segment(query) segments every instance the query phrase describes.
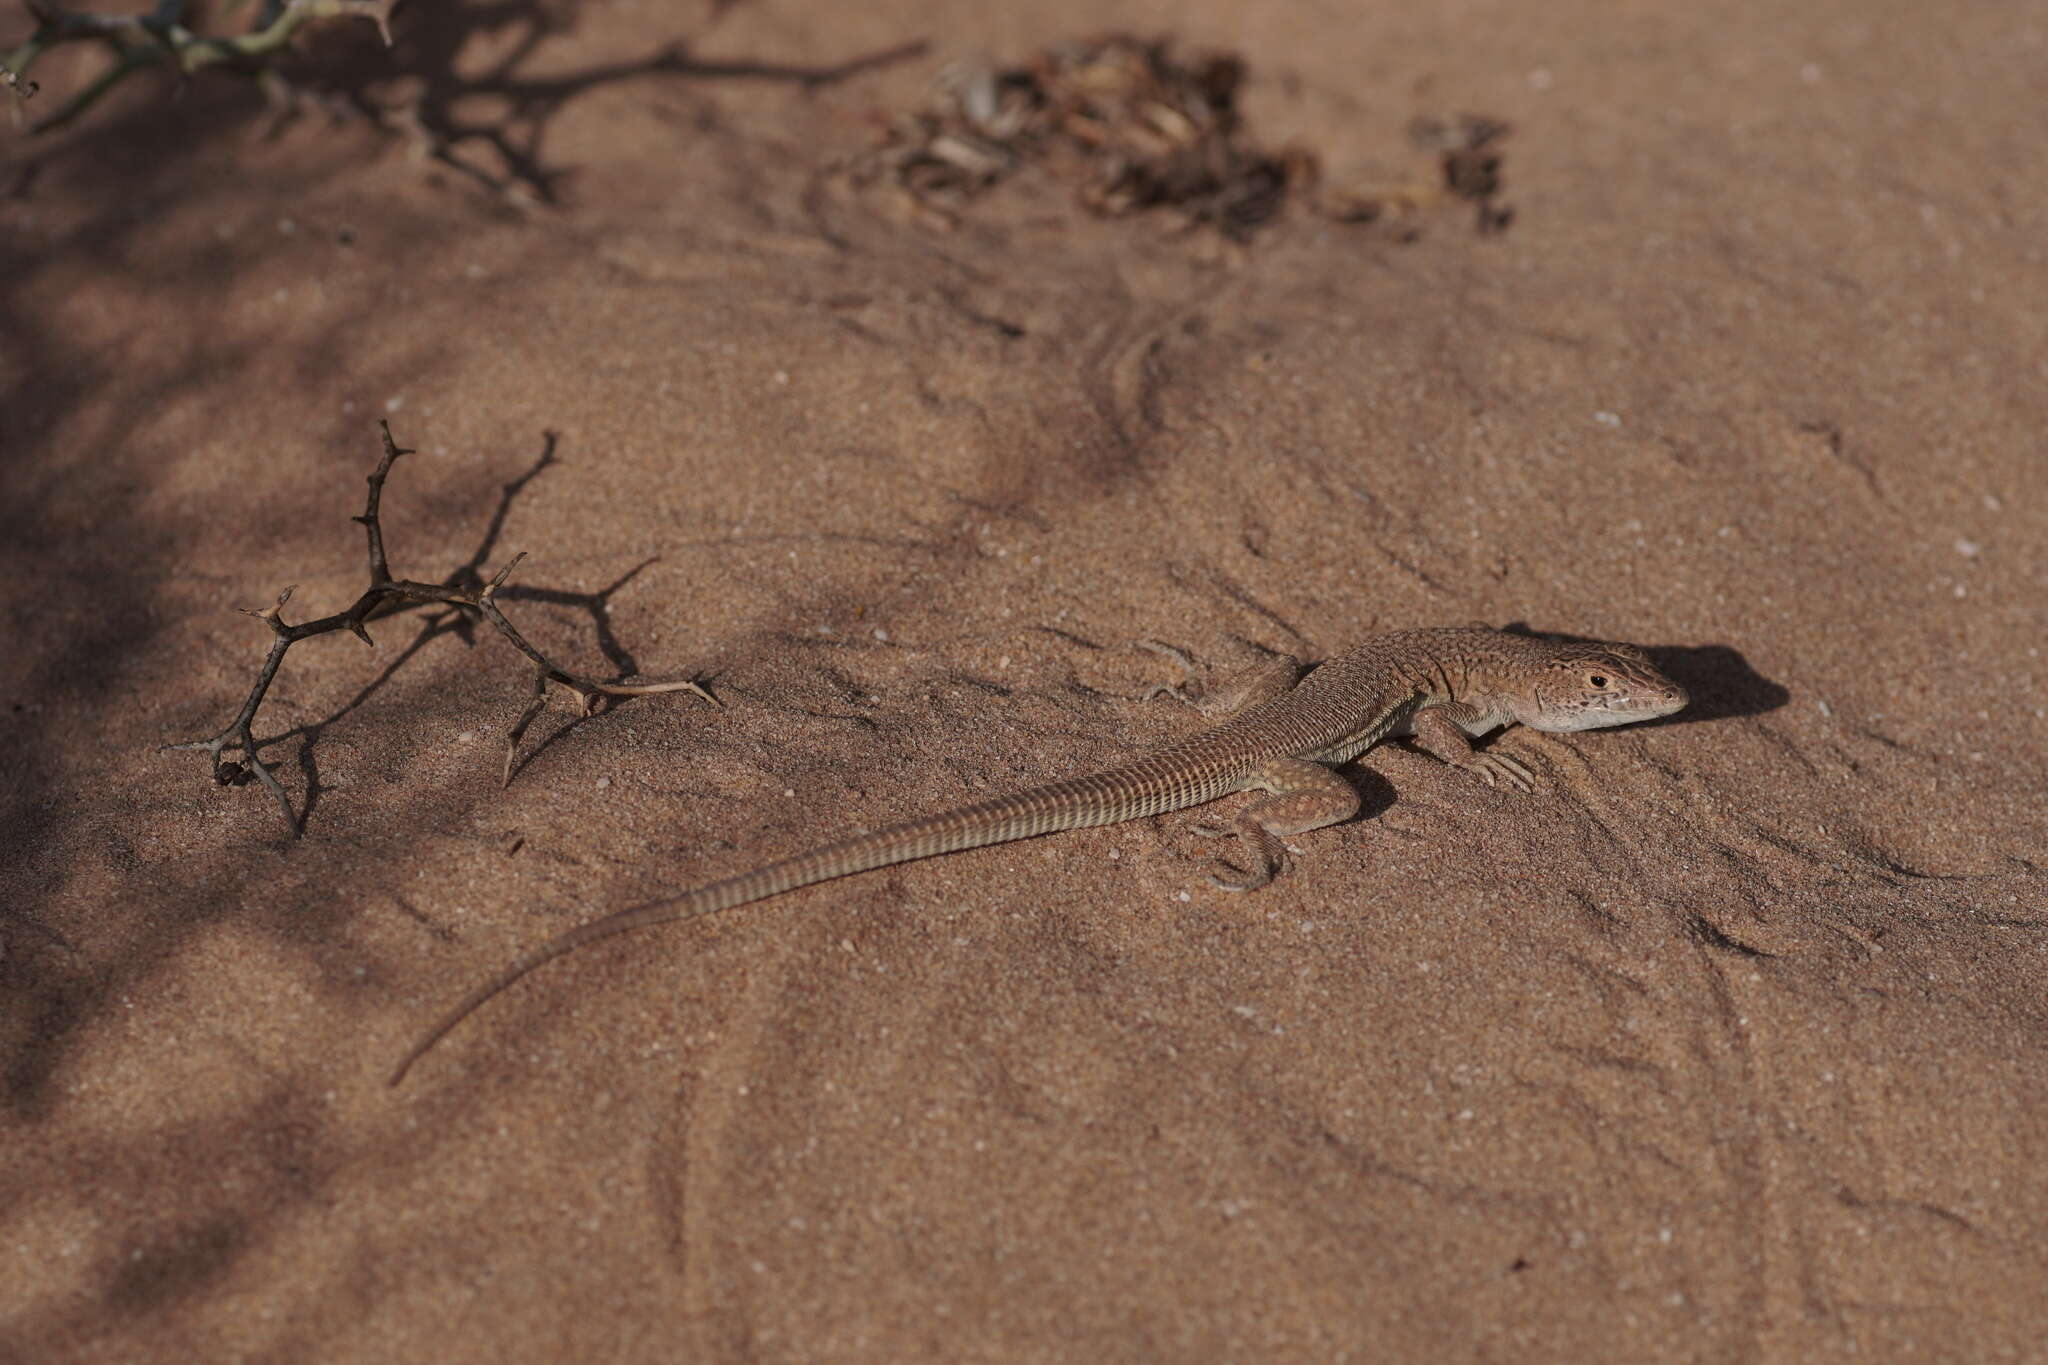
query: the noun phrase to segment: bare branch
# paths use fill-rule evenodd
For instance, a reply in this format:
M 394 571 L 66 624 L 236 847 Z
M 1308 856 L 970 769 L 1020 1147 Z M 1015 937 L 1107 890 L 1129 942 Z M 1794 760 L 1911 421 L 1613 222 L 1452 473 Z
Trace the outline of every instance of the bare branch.
M 4 63 L 0 63 L 0 79 L 14 96 L 17 106 L 35 95 L 40 87 L 37 82 L 23 78 L 14 70 Z
M 548 659 L 517 630 L 496 603 L 497 594 L 526 553 L 517 554 L 491 581 L 478 587 L 474 563 L 463 566 L 441 584 L 391 578 L 380 520 L 380 500 L 389 471 L 399 457 L 414 452 L 398 446 L 382 422 L 383 456 L 369 478 L 365 512 L 353 519 L 366 528 L 369 586 L 345 611 L 296 625 L 285 622 L 283 612 L 295 589 L 286 586 L 271 606 L 241 611 L 267 623 L 274 637 L 256 680 L 233 721 L 210 737 L 159 746 L 161 751 L 200 751 L 209 754 L 216 783 L 235 786 L 246 779 L 249 768 L 277 800 L 286 823 L 296 837 L 304 824 L 272 769 L 262 761 L 251 725 L 288 649 L 302 640 L 345 629 L 374 646 L 363 624 L 369 617 L 396 604 L 436 603 L 479 614 L 535 665 L 533 696 L 509 729 L 502 781 L 508 786 L 515 771 L 519 740 L 544 706 L 550 681 L 576 696 L 582 716 L 594 714 L 601 700 L 687 690 L 715 706 L 718 701 L 694 679 L 636 683 L 598 681 L 563 669 Z M 222 757 L 228 751 L 239 752 L 247 765 Z M 552 460 L 552 436 L 542 467 Z

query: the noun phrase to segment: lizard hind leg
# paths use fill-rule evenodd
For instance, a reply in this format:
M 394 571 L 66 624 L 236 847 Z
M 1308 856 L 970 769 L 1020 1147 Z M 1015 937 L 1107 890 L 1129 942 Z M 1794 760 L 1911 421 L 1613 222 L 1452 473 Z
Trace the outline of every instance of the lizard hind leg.
M 1307 759 L 1285 758 L 1271 760 L 1246 781 L 1243 789 L 1270 793 L 1242 811 L 1231 830 L 1200 829 L 1196 832 L 1215 838 L 1235 834 L 1255 853 L 1255 864 L 1247 870 L 1224 864 L 1227 870 L 1241 874 L 1234 880 L 1211 874 L 1210 883 L 1220 889 L 1237 892 L 1253 890 L 1268 884 L 1288 863 L 1284 839 L 1351 818 L 1359 809 L 1362 797 L 1354 786 L 1325 765 Z
M 1148 701 L 1164 695 L 1191 707 L 1210 721 L 1217 720 L 1288 692 L 1300 677 L 1301 665 L 1293 655 L 1272 654 L 1243 669 L 1232 672 L 1213 685 L 1204 682 L 1189 654 L 1177 647 L 1154 640 L 1139 641 L 1139 647 L 1173 662 L 1181 676 L 1179 682 L 1153 684 L 1143 696 Z

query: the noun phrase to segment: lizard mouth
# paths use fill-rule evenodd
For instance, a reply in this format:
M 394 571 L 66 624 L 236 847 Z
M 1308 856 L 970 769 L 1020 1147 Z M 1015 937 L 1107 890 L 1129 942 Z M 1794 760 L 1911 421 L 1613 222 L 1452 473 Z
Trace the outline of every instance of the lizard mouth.
M 1690 698 L 1687 692 L 1675 684 L 1669 684 L 1659 693 L 1645 697 L 1638 704 L 1640 719 L 1658 718 L 1675 713 L 1688 705 Z
M 1689 695 L 1675 684 L 1654 690 L 1594 698 L 1531 722 L 1533 728 L 1555 732 L 1564 732 L 1613 727 L 1661 718 L 1683 709 L 1689 702 Z
M 1673 685 L 1658 690 L 1640 692 L 1630 696 L 1617 698 L 1604 710 L 1600 724 L 1624 724 L 1660 718 L 1675 713 L 1688 704 L 1690 697 L 1681 689 Z

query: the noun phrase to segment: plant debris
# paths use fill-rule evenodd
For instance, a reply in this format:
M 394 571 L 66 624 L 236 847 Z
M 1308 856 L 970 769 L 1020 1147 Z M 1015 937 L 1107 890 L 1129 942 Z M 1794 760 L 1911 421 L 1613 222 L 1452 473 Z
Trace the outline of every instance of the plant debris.
M 1052 46 L 1018 67 L 959 62 L 942 72 L 929 107 L 898 119 L 862 169 L 863 182 L 885 178 L 909 198 L 922 220 L 953 227 L 967 204 L 1014 176 L 1032 169 L 1070 186 L 1075 200 L 1093 213 L 1116 218 L 1165 209 L 1186 229 L 1210 228 L 1232 242 L 1244 243 L 1295 200 L 1335 221 L 1362 223 L 1401 216 L 1448 195 L 1480 204 L 1480 232 L 1499 231 L 1512 216 L 1498 201 L 1503 123 L 1479 118 L 1417 120 L 1410 137 L 1440 159 L 1441 183 L 1417 183 L 1369 194 L 1319 195 L 1320 158 L 1296 143 L 1274 150 L 1258 145 L 1245 127 L 1237 102 L 1249 69 L 1243 58 L 1225 52 L 1178 59 L 1167 41 L 1112 35 Z

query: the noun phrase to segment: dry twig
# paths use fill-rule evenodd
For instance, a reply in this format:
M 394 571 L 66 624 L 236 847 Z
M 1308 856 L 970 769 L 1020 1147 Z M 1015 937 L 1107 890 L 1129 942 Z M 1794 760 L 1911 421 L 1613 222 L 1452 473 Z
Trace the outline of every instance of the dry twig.
M 642 683 L 601 682 L 564 670 L 543 656 L 506 618 L 494 599 L 525 553 L 521 552 L 480 588 L 464 584 L 461 571 L 440 585 L 393 578 L 390 574 L 379 517 L 380 498 L 387 474 L 398 457 L 415 452 L 396 446 L 386 423 L 381 423 L 384 454 L 368 481 L 366 511 L 354 519 L 366 528 L 370 585 L 350 607 L 336 614 L 295 625 L 286 624 L 281 615 L 295 588 L 287 586 L 271 607 L 241 610 L 268 623 L 274 638 L 257 679 L 234 720 L 212 737 L 161 746 L 160 751 L 204 751 L 213 759 L 215 781 L 224 786 L 241 782 L 250 768 L 277 800 L 286 823 L 296 836 L 303 828 L 280 781 L 258 755 L 251 725 L 289 647 L 302 640 L 345 628 L 374 647 L 364 623 L 383 608 L 408 603 L 440 603 L 478 612 L 535 665 L 533 695 L 508 732 L 502 781 L 508 786 L 513 775 L 518 744 L 529 724 L 545 706 L 548 682 L 554 683 L 577 696 L 583 716 L 593 714 L 601 698 L 688 691 L 717 706 L 716 699 L 694 680 Z M 239 750 L 247 764 L 222 758 L 227 750 Z
M 14 98 L 17 109 L 37 93 L 39 86 L 37 82 L 23 78 L 7 65 L 0 63 L 0 83 L 4 83 Z

